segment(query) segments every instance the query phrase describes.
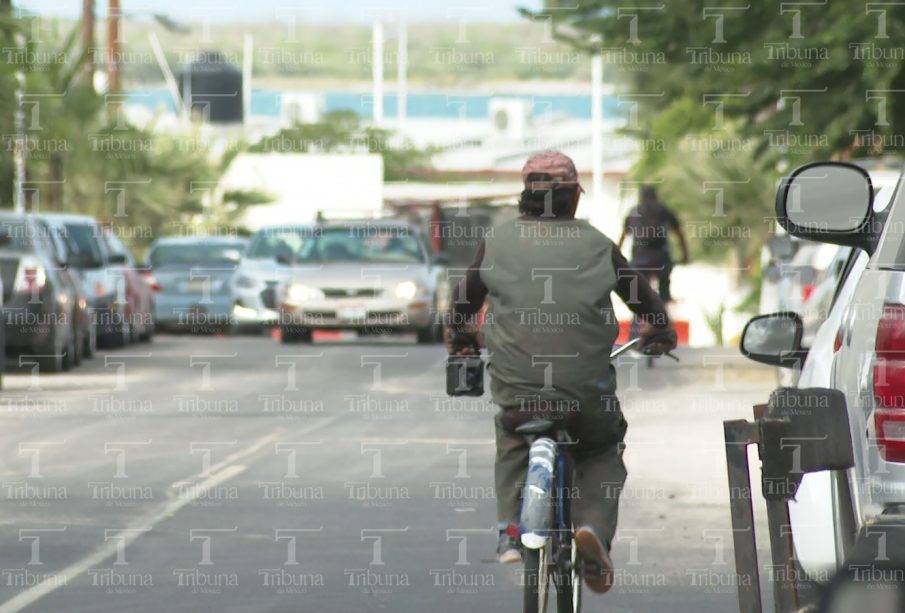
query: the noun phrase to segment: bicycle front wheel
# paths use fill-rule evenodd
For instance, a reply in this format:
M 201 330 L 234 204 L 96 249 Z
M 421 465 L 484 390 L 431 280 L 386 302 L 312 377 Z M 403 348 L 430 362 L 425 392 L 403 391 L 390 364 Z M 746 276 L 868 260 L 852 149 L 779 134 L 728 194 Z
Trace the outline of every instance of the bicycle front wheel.
M 549 591 L 550 565 L 550 552 L 551 542 L 549 538 L 546 544 L 541 549 L 526 549 L 524 555 L 525 563 L 523 580 L 524 584 L 523 591 L 524 613 L 546 613 Z

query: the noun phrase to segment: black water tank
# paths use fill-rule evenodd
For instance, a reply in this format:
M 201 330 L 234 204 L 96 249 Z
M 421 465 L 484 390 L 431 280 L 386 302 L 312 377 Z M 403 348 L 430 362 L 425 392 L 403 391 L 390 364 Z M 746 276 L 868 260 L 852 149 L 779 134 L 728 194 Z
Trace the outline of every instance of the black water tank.
M 189 103 L 193 114 L 198 114 L 212 123 L 235 123 L 243 121 L 242 76 L 240 69 L 228 63 L 227 59 L 219 52 L 204 51 L 199 53 L 195 60 L 183 69 L 178 78 L 180 94 Z

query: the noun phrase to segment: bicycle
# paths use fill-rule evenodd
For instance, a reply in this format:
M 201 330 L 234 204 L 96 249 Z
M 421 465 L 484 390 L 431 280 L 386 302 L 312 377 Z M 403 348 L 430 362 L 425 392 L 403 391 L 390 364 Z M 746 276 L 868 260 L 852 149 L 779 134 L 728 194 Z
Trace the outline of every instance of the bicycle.
M 546 613 L 551 581 L 556 591 L 556 613 L 577 613 L 581 610 L 582 590 L 582 577 L 586 572 L 599 573 L 601 569 L 589 567 L 590 562 L 577 557 L 571 518 L 571 500 L 567 492 L 571 492 L 573 476 L 573 461 L 568 449 L 572 441 L 563 420 L 533 419 L 515 428 L 515 432 L 529 437 L 532 451 L 538 445 L 553 449 L 554 453 L 550 468 L 550 488 L 540 495 L 549 497 L 549 516 L 539 523 L 546 525 L 534 526 L 528 524 L 537 523 L 537 518 L 527 518 L 524 504 L 520 521 L 524 551 L 524 613 Z M 640 343 L 640 338 L 635 338 L 612 352 L 610 358 L 614 359 Z M 658 342 L 656 336 L 648 342 Z M 531 487 L 526 479 L 526 488 Z M 674 359 L 679 359 L 667 352 Z

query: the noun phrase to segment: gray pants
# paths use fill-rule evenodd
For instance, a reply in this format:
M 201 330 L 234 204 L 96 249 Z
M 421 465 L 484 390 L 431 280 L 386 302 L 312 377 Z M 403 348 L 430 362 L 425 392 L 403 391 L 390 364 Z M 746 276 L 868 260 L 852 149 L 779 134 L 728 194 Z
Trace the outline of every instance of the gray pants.
M 591 526 L 608 550 L 616 533 L 619 499 L 627 474 L 622 458 L 624 445 L 621 441 L 588 439 L 580 442 L 573 451 L 574 471 L 572 502 L 572 519 L 574 527 Z M 529 444 L 524 436 L 510 432 L 501 425 L 500 418 L 505 408 L 496 415 L 496 443 L 495 478 L 498 518 L 501 525 L 518 524 L 521 505 L 521 492 L 527 472 Z M 596 416 L 589 414 L 583 424 L 593 423 Z M 589 413 L 605 410 L 600 407 L 590 407 Z

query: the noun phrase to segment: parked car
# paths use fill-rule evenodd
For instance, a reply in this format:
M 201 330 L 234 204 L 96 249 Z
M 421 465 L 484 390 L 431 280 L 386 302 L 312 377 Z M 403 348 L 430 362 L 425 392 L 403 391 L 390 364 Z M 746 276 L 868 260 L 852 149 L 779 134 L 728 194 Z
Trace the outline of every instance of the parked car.
M 277 325 L 279 321 L 277 289 L 289 273 L 289 264 L 292 254 L 300 251 L 305 243 L 318 233 L 317 225 L 308 224 L 304 225 L 275 225 L 262 228 L 254 233 L 232 279 L 233 319 L 238 330 L 251 330 L 260 331 L 261 327 Z
M 123 265 L 129 261 L 125 254 L 111 252 L 98 221 L 89 216 L 76 214 L 44 213 L 35 216 L 66 236 L 74 249 L 71 265 L 79 271 L 89 301 L 89 305 L 96 328 L 98 343 L 109 347 L 119 347 L 128 343 L 132 332 L 128 316 L 129 303 L 127 297 L 126 280 L 123 275 Z
M 858 530 L 868 522 L 905 509 L 905 359 L 905 221 L 905 196 L 898 173 L 872 172 L 869 179 L 866 170 L 850 164 L 832 163 L 803 166 L 784 180 L 777 198 L 777 218 L 793 236 L 840 246 L 850 251 L 836 254 L 844 263 L 838 272 L 828 316 L 818 328 L 809 347 L 801 344 L 804 327 L 799 318 L 796 329 L 785 324 L 778 325 L 771 341 L 777 350 L 774 356 L 756 358 L 767 363 L 789 367 L 793 361 L 801 367 L 798 388 L 835 388 L 845 393 L 851 437 L 855 452 L 855 467 L 847 472 L 821 472 L 805 475 L 789 510 L 796 558 L 803 571 L 813 580 L 825 580 L 847 558 Z M 795 206 L 786 207 L 787 196 L 795 190 Z M 795 360 L 782 362 L 782 356 Z
M 448 300 L 444 260 L 431 253 L 420 231 L 408 223 L 389 220 L 322 222 L 311 236 L 298 241 L 292 249 L 275 253 L 276 257 L 289 267 L 287 280 L 279 286 L 280 324 L 283 342 L 309 341 L 315 328 L 353 329 L 362 332 L 380 332 L 399 331 L 415 332 L 419 343 L 440 342 L 442 335 L 442 318 L 438 315 L 445 310 Z
M 810 346 L 820 326 L 827 318 L 843 274 L 846 270 L 846 265 L 852 253 L 852 247 L 821 244 L 819 249 L 814 255 L 813 266 L 815 273 L 811 283 L 803 285 L 799 288 L 802 296 L 801 315 L 804 328 L 802 341 L 805 346 Z
M 144 275 L 137 269 L 135 260 L 128 248 L 110 228 L 102 227 L 102 237 L 113 264 L 118 270 L 123 282 L 125 291 L 125 316 L 128 323 L 128 336 L 125 342 L 148 342 L 152 339 L 155 328 L 154 310 L 155 296 L 155 288 L 147 282 Z
M 81 339 L 80 349 L 75 352 L 73 362 L 77 365 L 84 359 L 92 358 L 97 353 L 97 340 L 96 329 L 89 306 L 90 302 L 85 289 L 84 280 L 78 269 L 72 266 L 73 255 L 76 250 L 66 235 L 40 219 L 35 219 L 35 223 L 49 239 L 49 244 L 53 248 L 56 260 L 66 263 L 60 272 L 61 277 L 72 290 L 76 297 L 75 321 L 77 338 Z
M 146 264 L 158 289 L 155 302 L 155 322 L 159 329 L 180 329 L 204 333 L 230 331 L 233 321 L 233 310 L 232 281 L 248 241 L 242 238 L 224 237 L 163 237 L 156 240 L 149 249 Z
M 0 215 L 0 276 L 3 282 L 3 322 L 6 350 L 17 357 L 20 365 L 37 364 L 39 369 L 46 372 L 58 372 L 69 368 L 79 361 L 82 341 L 77 323 L 80 319 L 79 310 L 87 306 L 80 302 L 66 268 L 67 264 L 56 250 L 46 229 L 38 225 L 32 217 L 3 211 Z

